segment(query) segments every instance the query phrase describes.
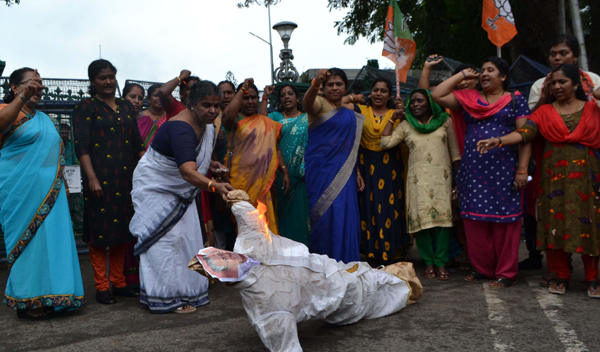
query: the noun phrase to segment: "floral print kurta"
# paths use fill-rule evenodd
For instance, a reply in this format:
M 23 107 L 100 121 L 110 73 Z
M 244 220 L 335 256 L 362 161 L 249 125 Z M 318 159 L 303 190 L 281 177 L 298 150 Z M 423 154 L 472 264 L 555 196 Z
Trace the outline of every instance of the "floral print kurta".
M 130 193 L 132 189 L 132 177 L 139 153 L 145 150 L 139 131 L 132 105 L 127 100 L 116 99 L 117 108 L 115 112 L 108 104 L 94 98 L 82 100 L 73 110 L 73 116 L 76 154 L 79 159 L 84 155 L 88 154 L 103 191 L 103 196 L 98 199 L 89 190 L 89 184 L 87 178 L 83 172 L 84 219 L 83 240 L 93 247 L 104 247 L 118 245 L 135 241 L 129 230 L 129 222 L 134 213 Z
M 600 151 L 580 144 L 556 144 L 545 141 L 544 152 L 541 165 L 541 176 L 538 203 L 538 217 L 537 246 L 538 250 L 557 249 L 563 249 L 567 252 L 598 256 L 600 247 L 600 180 Z M 539 132 L 537 125 L 529 120 L 518 132 L 523 136 L 525 142 L 532 140 Z M 574 131 L 580 120 L 583 110 L 571 115 L 561 115 L 570 133 Z
M 409 148 L 406 203 L 408 211 L 408 229 L 410 233 L 415 233 L 421 230 L 436 227 L 453 227 L 451 199 L 452 185 L 452 162 L 462 159 L 461 158 L 451 119 L 447 119 L 443 126 L 428 134 L 424 134 L 417 131 L 405 119 L 399 126 L 395 128 L 391 136 L 382 136 L 381 147 L 390 148 L 404 141 Z

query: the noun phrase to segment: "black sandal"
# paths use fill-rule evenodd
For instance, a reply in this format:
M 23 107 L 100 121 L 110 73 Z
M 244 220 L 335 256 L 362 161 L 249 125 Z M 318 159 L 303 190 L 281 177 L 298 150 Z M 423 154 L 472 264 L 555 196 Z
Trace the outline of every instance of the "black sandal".
M 498 278 L 495 282 L 497 283 L 495 284 L 502 284 L 502 286 L 498 286 L 496 285 L 490 287 L 497 288 L 508 288 L 514 285 L 517 280 L 515 279 L 502 278 Z
M 600 298 L 600 295 L 594 295 L 590 294 L 590 287 L 594 289 L 595 290 L 597 290 L 599 286 L 599 284 L 598 280 L 592 280 L 586 282 L 587 289 L 587 293 L 588 297 L 593 298 Z
M 480 281 L 489 278 L 479 272 L 473 271 L 473 272 L 466 276 L 464 278 L 465 281 L 472 282 Z M 469 275 L 470 276 L 474 277 L 472 279 L 468 279 Z
M 54 317 L 54 307 L 45 307 L 40 315 L 36 316 L 33 316 L 29 314 L 28 313 L 29 310 L 25 310 L 17 309 L 17 316 L 19 319 L 30 320 L 43 321 L 51 319 Z

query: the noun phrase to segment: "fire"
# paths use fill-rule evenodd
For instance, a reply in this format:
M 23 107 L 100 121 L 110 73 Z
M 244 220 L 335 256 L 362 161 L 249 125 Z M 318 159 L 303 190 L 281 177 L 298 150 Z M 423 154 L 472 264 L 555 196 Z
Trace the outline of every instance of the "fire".
M 261 202 L 258 202 L 257 210 L 251 212 L 248 214 L 253 214 L 258 213 L 259 215 L 257 219 L 257 225 L 262 228 L 262 232 L 264 233 L 266 239 L 270 241 L 272 241 L 268 225 L 267 217 L 266 219 L 267 206 Z

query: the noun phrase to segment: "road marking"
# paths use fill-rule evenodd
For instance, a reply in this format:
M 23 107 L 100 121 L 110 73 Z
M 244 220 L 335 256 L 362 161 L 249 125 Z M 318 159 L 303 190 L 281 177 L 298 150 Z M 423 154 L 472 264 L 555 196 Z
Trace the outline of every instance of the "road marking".
M 576 333 L 572 328 L 570 324 L 562 320 L 559 316 L 559 309 L 563 307 L 562 299 L 557 295 L 549 293 L 547 289 L 540 287 L 538 282 L 539 278 L 535 277 L 529 277 L 527 280 L 530 287 L 536 294 L 536 297 L 545 315 L 553 324 L 554 329 L 557 334 L 559 339 L 565 347 L 565 352 L 589 352 L 589 350 L 584 343 L 580 341 Z
M 488 282 L 483 283 L 484 293 L 488 310 L 488 318 L 493 326 L 490 330 L 490 334 L 494 337 L 494 349 L 498 352 L 504 352 L 513 351 L 514 347 L 511 341 L 503 341 L 503 340 L 498 332 L 499 329 L 512 329 L 513 325 L 504 301 L 498 297 L 499 289 L 490 288 Z

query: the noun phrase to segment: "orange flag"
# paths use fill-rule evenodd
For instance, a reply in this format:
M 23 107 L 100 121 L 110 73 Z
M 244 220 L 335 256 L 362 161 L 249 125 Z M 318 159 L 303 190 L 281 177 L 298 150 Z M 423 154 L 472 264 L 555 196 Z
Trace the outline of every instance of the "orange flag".
M 498 47 L 501 47 L 512 39 L 517 33 L 513 14 L 508 0 L 483 0 L 482 26 L 488 33 L 488 37 L 493 44 Z
M 397 97 L 400 97 L 400 92 L 399 81 L 406 82 L 408 73 L 416 53 L 416 44 L 408 27 L 404 16 L 400 10 L 396 0 L 390 0 L 385 25 L 385 29 L 384 46 L 382 55 L 395 63 L 396 82 L 397 92 Z

